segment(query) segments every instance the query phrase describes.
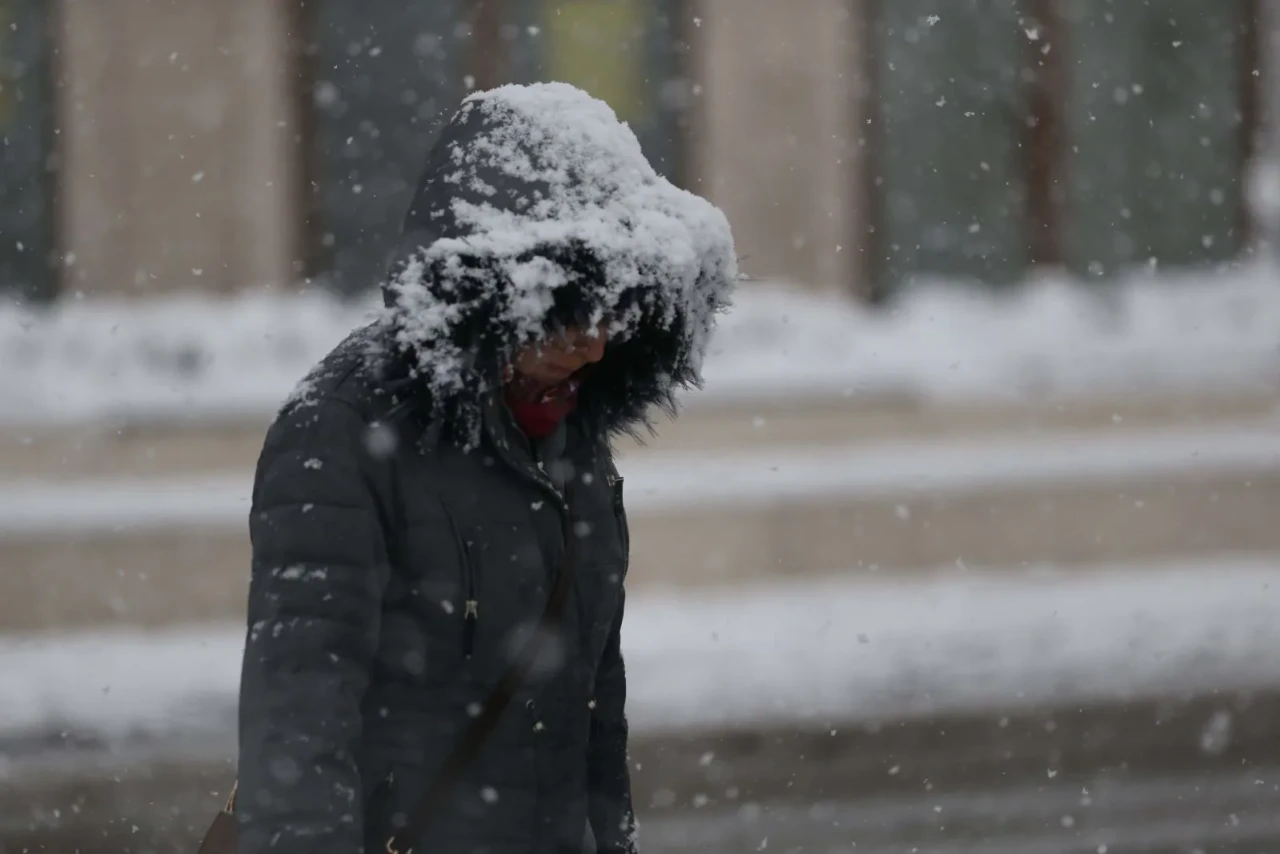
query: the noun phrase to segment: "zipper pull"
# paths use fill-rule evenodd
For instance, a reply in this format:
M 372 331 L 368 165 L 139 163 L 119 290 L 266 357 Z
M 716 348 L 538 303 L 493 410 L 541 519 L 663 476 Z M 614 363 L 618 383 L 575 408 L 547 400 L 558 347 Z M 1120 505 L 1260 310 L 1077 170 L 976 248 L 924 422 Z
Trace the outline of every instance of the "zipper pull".
M 465 602 L 463 641 L 463 651 L 465 659 L 471 659 L 474 649 L 475 630 L 478 620 L 478 600 L 470 599 Z

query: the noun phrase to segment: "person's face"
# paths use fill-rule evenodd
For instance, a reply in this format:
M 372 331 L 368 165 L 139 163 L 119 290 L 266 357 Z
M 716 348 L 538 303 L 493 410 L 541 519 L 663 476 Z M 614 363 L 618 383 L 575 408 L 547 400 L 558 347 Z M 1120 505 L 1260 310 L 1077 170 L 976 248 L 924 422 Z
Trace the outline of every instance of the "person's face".
M 585 329 L 575 326 L 536 344 L 526 347 L 517 354 L 513 366 L 517 374 L 525 380 L 540 385 L 549 386 L 562 382 L 587 365 L 598 362 L 603 356 L 607 341 L 608 323 L 602 322 L 596 326 Z

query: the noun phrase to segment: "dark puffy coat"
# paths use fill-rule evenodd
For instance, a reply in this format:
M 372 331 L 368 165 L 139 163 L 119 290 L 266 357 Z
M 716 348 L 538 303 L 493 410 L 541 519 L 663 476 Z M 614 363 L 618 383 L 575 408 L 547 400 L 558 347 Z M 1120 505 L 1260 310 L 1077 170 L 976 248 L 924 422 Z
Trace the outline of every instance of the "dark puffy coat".
M 649 407 L 670 405 L 675 388 L 695 382 L 706 333 L 736 273 L 727 227 L 714 209 L 665 185 L 629 147 L 618 153 L 616 121 L 604 128 L 599 105 L 567 86 L 501 90 L 468 100 L 433 151 L 386 288 L 387 312 L 331 353 L 291 398 L 268 433 L 256 475 L 251 516 L 253 561 L 241 695 L 238 816 L 241 854 L 352 854 L 382 851 L 543 611 L 569 536 L 575 538 L 576 580 L 551 662 L 521 691 L 452 796 L 452 809 L 414 846 L 427 854 L 581 852 L 588 836 L 602 853 L 635 851 L 627 759 L 626 684 L 620 642 L 629 541 L 621 485 L 609 448 L 610 435 L 642 426 Z M 556 435 L 537 443 L 527 441 L 500 400 L 501 365 L 520 346 L 562 323 L 603 317 L 615 319 L 605 357 L 584 380 L 579 408 Z M 575 175 L 561 184 L 512 161 L 512 143 L 540 169 L 564 163 L 563 133 L 582 115 L 603 127 L 586 132 L 587 154 L 636 170 L 631 180 Z M 675 205 L 669 221 L 684 225 L 687 245 L 670 247 L 680 258 L 653 260 L 636 219 L 655 194 Z M 485 244 L 494 212 L 515 214 L 516 228 Z M 586 226 L 554 240 L 538 224 L 573 222 L 576 215 Z M 566 204 L 523 214 L 528 198 L 555 199 L 572 194 Z M 477 191 L 484 209 L 454 204 Z

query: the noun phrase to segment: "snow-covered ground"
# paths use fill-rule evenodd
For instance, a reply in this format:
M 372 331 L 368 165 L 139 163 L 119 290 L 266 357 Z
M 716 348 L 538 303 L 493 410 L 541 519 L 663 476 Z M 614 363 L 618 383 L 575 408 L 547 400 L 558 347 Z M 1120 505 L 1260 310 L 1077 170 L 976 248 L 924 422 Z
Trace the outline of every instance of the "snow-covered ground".
M 1193 563 L 1102 567 L 1089 571 L 1043 571 L 1015 576 L 956 570 L 883 581 L 831 579 L 780 585 L 754 585 L 727 592 L 634 597 L 629 603 L 624 639 L 630 681 L 629 713 L 637 731 L 803 723 L 835 727 L 864 722 L 987 709 L 1001 713 L 1034 706 L 1183 695 L 1190 692 L 1280 687 L 1280 562 L 1225 556 Z M 0 641 L 0 738 L 64 732 L 114 741 L 140 736 L 229 730 L 236 696 L 242 628 L 215 625 L 149 633 L 116 632 Z
M 827 495 L 872 497 L 920 494 L 935 497 L 981 489 L 1015 488 L 1047 483 L 1061 484 L 1123 482 L 1136 478 L 1196 474 L 1238 474 L 1243 480 L 1280 471 L 1280 425 L 1264 424 L 1250 427 L 1148 431 L 1095 435 L 1039 435 L 1035 437 L 869 444 L 817 449 L 780 448 L 715 454 L 654 453 L 620 459 L 619 469 L 627 479 L 628 508 L 634 514 L 714 505 L 718 507 L 754 505 Z M 251 476 L 246 472 L 230 476 L 66 482 L 18 481 L 0 485 L 0 533 L 27 534 L 138 530 L 169 526 L 210 527 L 245 526 L 249 508 Z
M 924 284 L 887 309 L 871 310 L 846 300 L 763 283 L 745 284 L 714 340 L 706 367 L 707 391 L 691 396 L 689 403 L 742 396 L 799 394 L 906 395 L 928 400 L 1070 396 L 1083 393 L 1164 391 L 1234 386 L 1276 388 L 1280 383 L 1280 270 L 1260 265 L 1208 274 L 1134 277 L 1120 284 L 1089 287 L 1062 279 L 1047 279 L 1002 297 L 951 283 Z M 315 360 L 371 314 L 374 300 L 347 305 L 318 294 L 292 295 L 255 292 L 227 301 L 187 294 L 138 303 L 65 300 L 45 312 L 0 306 L 0 422 L 49 423 L 109 417 L 260 416 L 271 413 Z

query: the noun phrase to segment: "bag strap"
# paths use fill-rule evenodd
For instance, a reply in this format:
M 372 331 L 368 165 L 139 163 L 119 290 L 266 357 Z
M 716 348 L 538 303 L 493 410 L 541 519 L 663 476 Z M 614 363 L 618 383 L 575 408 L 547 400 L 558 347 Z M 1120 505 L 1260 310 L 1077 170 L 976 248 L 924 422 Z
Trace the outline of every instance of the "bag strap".
M 522 649 L 519 657 L 506 668 L 496 686 L 486 700 L 479 715 L 475 718 L 444 760 L 439 771 L 410 814 L 406 824 L 385 843 L 386 854 L 413 854 L 413 840 L 420 839 L 445 805 L 448 793 L 459 781 L 497 726 L 501 716 L 515 696 L 527 681 L 545 645 L 546 638 L 560 623 L 576 575 L 577 538 L 569 511 L 564 520 L 564 557 L 538 628 Z M 572 507 L 566 487 L 565 501 L 568 508 Z

